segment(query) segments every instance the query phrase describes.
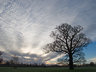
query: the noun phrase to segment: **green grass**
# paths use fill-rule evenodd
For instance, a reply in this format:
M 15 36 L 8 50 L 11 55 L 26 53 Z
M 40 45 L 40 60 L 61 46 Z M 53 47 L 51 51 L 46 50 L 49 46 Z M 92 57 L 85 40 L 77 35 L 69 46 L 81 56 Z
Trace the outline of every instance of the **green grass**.
M 96 67 L 85 67 L 79 68 L 75 68 L 75 70 L 69 70 L 68 68 L 58 67 L 51 67 L 49 68 L 45 67 L 47 68 L 35 67 L 19 67 L 16 69 L 15 69 L 12 67 L 0 67 L 0 72 L 96 72 Z

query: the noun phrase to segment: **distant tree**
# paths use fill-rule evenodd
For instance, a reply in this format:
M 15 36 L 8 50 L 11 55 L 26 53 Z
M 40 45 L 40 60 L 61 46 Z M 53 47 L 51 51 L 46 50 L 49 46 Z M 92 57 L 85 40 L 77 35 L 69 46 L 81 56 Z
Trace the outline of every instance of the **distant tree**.
M 2 60 L 4 59 L 0 58 L 0 64 L 4 61 Z
M 12 58 L 11 62 L 10 60 L 11 64 L 13 64 L 14 69 L 16 69 L 18 65 L 19 60 L 18 56 L 14 55 L 13 54 Z
M 94 62 L 90 62 L 90 66 L 94 66 L 95 65 Z
M 44 49 L 46 52 L 47 53 L 52 52 L 56 52 L 61 54 L 62 53 L 67 55 L 69 63 L 69 69 L 74 69 L 73 62 L 73 61 L 76 57 L 81 55 L 82 53 L 83 48 L 89 44 L 90 43 L 90 39 L 86 37 L 84 33 L 80 32 L 83 30 L 83 27 L 79 26 L 80 25 L 76 26 L 72 27 L 72 26 L 66 23 L 63 24 L 55 28 L 57 30 L 53 31 L 52 32 L 50 36 L 55 40 L 51 43 L 47 44 L 44 48 Z
M 3 58 L 1 56 L 3 53 L 4 52 L 0 51 L 0 65 L 3 61 Z
M 3 53 L 2 50 L 1 52 L 0 50 L 0 57 Z
M 9 64 L 14 64 L 14 61 L 11 59 L 9 62 Z
M 12 61 L 14 64 L 18 64 L 18 60 L 19 60 L 18 56 L 15 55 L 13 56 L 12 57 L 11 63 Z
M 10 63 L 11 62 L 7 61 L 4 63 L 8 66 Z

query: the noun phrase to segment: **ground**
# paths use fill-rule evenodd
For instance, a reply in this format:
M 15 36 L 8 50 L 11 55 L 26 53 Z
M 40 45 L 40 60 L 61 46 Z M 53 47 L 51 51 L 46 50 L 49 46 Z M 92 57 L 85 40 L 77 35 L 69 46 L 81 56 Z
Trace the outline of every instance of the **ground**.
M 47 68 L 41 67 L 19 67 L 15 69 L 16 68 L 10 67 L 0 67 L 0 72 L 92 72 L 96 72 L 96 67 L 87 67 L 75 68 L 75 70 L 71 70 L 71 71 L 67 68 L 61 67 L 45 67 Z

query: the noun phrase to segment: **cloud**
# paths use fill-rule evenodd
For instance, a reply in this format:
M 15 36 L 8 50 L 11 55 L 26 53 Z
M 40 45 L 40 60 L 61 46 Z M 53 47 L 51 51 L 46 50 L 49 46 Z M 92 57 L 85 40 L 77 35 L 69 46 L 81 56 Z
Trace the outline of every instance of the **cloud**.
M 92 62 L 96 63 L 96 57 L 89 59 L 88 62 Z
M 4 31 L 4 27 L 3 30 L 1 27 L 0 30 L 0 47 L 3 49 L 5 49 L 5 51 L 16 50 L 20 51 L 18 49 L 22 47 L 23 46 L 22 42 L 23 44 L 23 37 L 21 33 L 19 32 L 14 31 L 12 32 L 11 30 L 11 33 L 9 29 L 5 30 Z M 7 30 L 8 30 L 8 31 L 7 32 Z
M 45 57 L 44 55 L 44 60 L 47 61 L 48 61 L 55 58 L 56 56 L 57 58 L 59 54 L 57 53 L 51 53 L 47 54 Z
M 41 55 L 33 54 L 25 53 L 21 53 L 17 51 L 11 51 L 10 53 L 8 52 L 2 54 L 4 55 L 0 56 L 4 58 L 3 59 L 4 61 L 8 61 L 12 60 L 12 58 L 15 54 L 18 58 L 18 62 L 22 63 L 35 64 L 41 64 L 46 62 L 44 60 L 43 62 L 43 57 L 39 56 Z

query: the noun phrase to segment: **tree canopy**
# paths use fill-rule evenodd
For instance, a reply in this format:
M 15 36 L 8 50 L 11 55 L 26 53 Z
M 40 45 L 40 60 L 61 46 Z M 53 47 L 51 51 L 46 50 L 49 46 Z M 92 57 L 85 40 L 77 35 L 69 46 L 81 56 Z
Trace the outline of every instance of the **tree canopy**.
M 69 67 L 70 69 L 74 69 L 73 65 L 73 61 L 76 57 L 80 56 L 82 53 L 83 48 L 89 44 L 90 43 L 90 39 L 87 37 L 86 36 L 82 31 L 83 29 L 84 28 L 79 25 L 77 26 L 72 26 L 66 23 L 65 23 L 61 25 L 60 25 L 55 28 L 55 31 L 52 31 L 51 35 L 50 36 L 55 40 L 51 43 L 48 43 L 44 48 L 45 51 L 48 52 L 53 52 L 62 53 L 68 55 L 69 59 L 68 62 L 69 60 Z M 73 58 L 74 55 L 74 59 Z

